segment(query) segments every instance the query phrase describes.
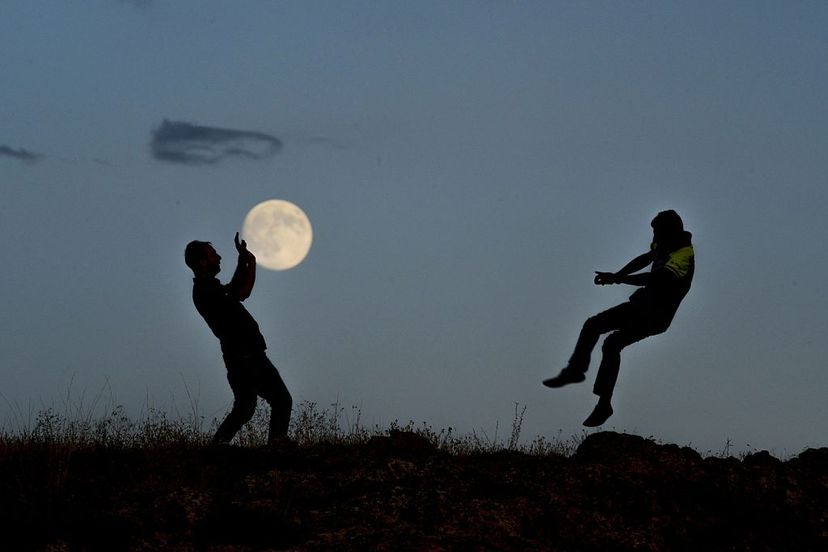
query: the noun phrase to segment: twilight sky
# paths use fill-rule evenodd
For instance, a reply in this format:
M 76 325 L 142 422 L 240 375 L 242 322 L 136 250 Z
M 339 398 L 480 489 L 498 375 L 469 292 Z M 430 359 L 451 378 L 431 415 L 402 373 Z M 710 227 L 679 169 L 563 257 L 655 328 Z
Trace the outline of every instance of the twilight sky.
M 313 222 L 314 245 L 304 264 L 285 272 L 261 270 L 247 307 L 258 320 L 270 351 L 295 399 L 360 407 L 365 424 L 414 421 L 507 438 L 516 404 L 526 407 L 523 437 L 576 435 L 595 402 L 591 392 L 598 351 L 585 384 L 549 391 L 539 382 L 563 368 L 585 317 L 623 301 L 633 288 L 593 286 L 593 270 L 616 270 L 650 245 L 650 220 L 660 209 L 675 208 L 695 237 L 697 268 L 694 284 L 669 332 L 626 349 L 614 402 L 616 413 L 604 427 L 716 452 L 726 444 L 785 455 L 828 444 L 828 257 L 819 244 L 828 242 L 828 4 L 821 2 L 330 1 L 96 0 L 81 3 L 40 0 L 5 0 L 0 7 L 0 251 L 6 262 L 0 276 L 1 423 L 8 425 L 47 405 L 63 411 L 65 400 L 92 402 L 101 391 L 136 414 L 148 405 L 189 414 L 188 390 L 207 419 L 223 416 L 232 400 L 217 342 L 191 303 L 191 273 L 183 262 L 183 247 L 192 239 L 212 241 L 224 259 L 223 282 L 232 275 L 234 236 L 249 209 L 264 199 L 286 199 L 302 207 Z

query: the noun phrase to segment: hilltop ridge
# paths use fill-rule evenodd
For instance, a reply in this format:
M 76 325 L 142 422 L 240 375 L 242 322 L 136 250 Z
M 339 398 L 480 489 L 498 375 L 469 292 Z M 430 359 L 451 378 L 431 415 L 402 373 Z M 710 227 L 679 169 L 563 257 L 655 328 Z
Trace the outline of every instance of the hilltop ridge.
M 207 550 L 548 550 L 553 551 L 660 550 L 802 550 L 828 550 L 828 449 L 810 449 L 784 462 L 763 451 L 740 458 L 704 458 L 691 448 L 662 444 L 632 435 L 604 432 L 588 435 L 572 455 L 533 455 L 507 450 L 487 453 L 450 454 L 420 435 L 405 431 L 394 431 L 359 444 L 284 444 L 272 447 L 106 448 L 71 451 L 49 446 L 0 451 L 0 544 L 8 549 Z

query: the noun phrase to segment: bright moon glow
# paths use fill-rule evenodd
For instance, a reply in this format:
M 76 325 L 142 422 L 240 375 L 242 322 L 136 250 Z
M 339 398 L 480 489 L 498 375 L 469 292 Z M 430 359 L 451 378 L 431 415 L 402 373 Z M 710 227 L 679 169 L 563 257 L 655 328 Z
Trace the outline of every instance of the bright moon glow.
M 245 217 L 242 230 L 244 239 L 247 243 L 248 249 L 256 256 L 257 264 L 272 270 L 285 270 L 295 267 L 304 260 L 310 249 L 312 241 L 312 229 L 310 221 L 304 212 L 293 203 L 283 200 L 268 200 L 255 205 Z

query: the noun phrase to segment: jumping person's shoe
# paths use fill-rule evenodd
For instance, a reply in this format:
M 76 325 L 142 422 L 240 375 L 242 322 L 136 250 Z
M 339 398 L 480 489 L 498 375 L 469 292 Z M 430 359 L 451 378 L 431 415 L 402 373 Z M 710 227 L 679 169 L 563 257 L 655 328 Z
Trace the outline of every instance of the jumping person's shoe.
M 543 380 L 543 385 L 552 388 L 559 388 L 569 384 L 583 382 L 585 379 L 585 373 L 569 368 L 564 368 L 557 376 Z
M 593 411 L 583 423 L 584 426 L 589 427 L 597 427 L 603 425 L 607 420 L 613 414 L 613 410 L 609 402 L 599 401 Z

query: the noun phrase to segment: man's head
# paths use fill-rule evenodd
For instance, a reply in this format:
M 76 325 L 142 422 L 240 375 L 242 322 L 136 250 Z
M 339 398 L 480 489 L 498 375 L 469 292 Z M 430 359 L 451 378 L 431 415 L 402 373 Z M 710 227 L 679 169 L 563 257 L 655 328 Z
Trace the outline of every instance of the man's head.
M 194 240 L 187 245 L 185 249 L 185 263 L 190 268 L 196 276 L 214 276 L 218 274 L 220 270 L 220 262 L 221 258 L 215 250 L 210 242 L 205 242 Z
M 672 242 L 680 238 L 684 231 L 683 222 L 679 215 L 673 210 L 667 210 L 661 212 L 652 220 L 651 225 L 653 229 L 654 236 L 656 243 L 667 242 Z

